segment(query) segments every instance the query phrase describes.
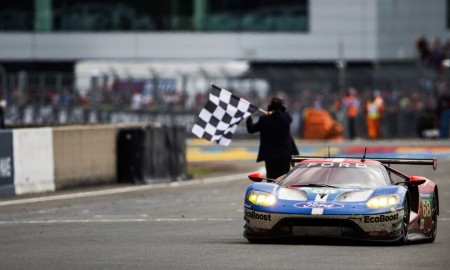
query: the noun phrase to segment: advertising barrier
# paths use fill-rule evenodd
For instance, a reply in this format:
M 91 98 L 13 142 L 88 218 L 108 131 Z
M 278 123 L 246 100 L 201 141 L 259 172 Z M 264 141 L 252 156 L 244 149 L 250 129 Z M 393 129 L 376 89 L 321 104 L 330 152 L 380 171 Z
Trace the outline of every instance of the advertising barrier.
M 142 183 L 183 180 L 186 176 L 186 159 L 185 154 L 186 148 L 185 144 L 186 134 L 184 127 L 174 126 L 176 127 L 158 126 L 148 126 L 144 127 L 136 127 L 123 129 L 119 131 L 117 142 L 117 151 L 118 155 L 117 166 L 117 176 L 119 182 Z
M 14 165 L 12 131 L 8 130 L 0 130 L 0 196 L 4 196 L 15 195 L 14 178 Z
M 144 174 L 143 170 L 144 162 L 144 151 L 145 133 L 145 129 L 140 127 L 134 127 L 130 128 L 126 128 L 119 130 L 117 137 L 117 176 L 118 182 L 133 183 L 144 183 Z
M 187 166 L 186 155 L 186 143 L 185 141 L 187 136 L 186 131 L 183 127 L 177 126 L 173 126 L 175 127 L 170 127 L 166 129 L 166 137 L 168 140 L 168 144 L 170 148 L 169 165 L 169 173 L 172 179 L 177 180 L 183 180 L 187 174 L 186 170 Z

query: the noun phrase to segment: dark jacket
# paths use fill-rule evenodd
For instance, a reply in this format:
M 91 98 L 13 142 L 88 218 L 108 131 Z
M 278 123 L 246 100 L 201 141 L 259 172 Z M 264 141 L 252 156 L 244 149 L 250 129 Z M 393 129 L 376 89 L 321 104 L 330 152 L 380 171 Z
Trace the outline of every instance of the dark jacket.
M 437 117 L 440 118 L 443 111 L 445 110 L 449 110 L 450 108 L 450 95 L 446 93 L 444 93 L 437 98 L 437 108 L 436 106 Z
M 298 151 L 290 132 L 290 125 L 292 121 L 291 116 L 286 112 L 280 111 L 276 111 L 269 115 L 264 115 L 259 118 L 258 122 L 254 123 L 251 117 L 248 118 L 246 122 L 248 132 L 253 133 L 260 132 L 260 145 L 257 160 L 257 162 L 262 161 L 270 161 L 282 159 L 290 159 L 292 155 L 298 155 Z

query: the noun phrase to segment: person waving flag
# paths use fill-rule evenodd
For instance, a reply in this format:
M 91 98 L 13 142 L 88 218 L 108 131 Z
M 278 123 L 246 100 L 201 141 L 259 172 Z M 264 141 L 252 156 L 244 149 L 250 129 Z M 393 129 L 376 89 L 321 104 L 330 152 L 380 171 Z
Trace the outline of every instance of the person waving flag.
M 198 118 L 192 129 L 192 133 L 198 137 L 210 141 L 214 141 L 220 145 L 229 146 L 232 137 L 240 122 L 258 110 L 263 111 L 248 101 L 242 98 L 236 96 L 224 89 L 211 84 L 210 90 L 209 99 L 204 108 L 201 110 Z

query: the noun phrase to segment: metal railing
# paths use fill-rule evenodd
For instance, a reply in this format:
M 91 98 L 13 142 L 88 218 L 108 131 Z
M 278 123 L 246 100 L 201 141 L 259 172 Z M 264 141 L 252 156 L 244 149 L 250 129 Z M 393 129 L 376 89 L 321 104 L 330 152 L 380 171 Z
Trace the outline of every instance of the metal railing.
M 293 134 L 297 136 L 301 135 L 302 113 L 304 108 L 315 106 L 320 98 L 320 107 L 329 111 L 336 117 L 336 112 L 333 103 L 343 95 L 342 87 L 339 83 L 339 73 L 338 69 L 315 67 L 309 69 L 293 67 L 289 69 L 272 67 L 270 72 L 260 69 L 253 69 L 238 78 L 201 78 L 196 75 L 185 75 L 182 84 L 173 78 L 124 78 L 120 79 L 110 75 L 85 77 L 84 81 L 89 81 L 89 89 L 80 89 L 76 82 L 80 80 L 73 73 L 25 72 L 10 73 L 0 67 L 0 95 L 6 100 L 5 117 L 5 124 L 11 127 L 24 126 L 63 125 L 99 123 L 138 122 L 158 122 L 169 125 L 174 122 L 185 126 L 190 130 L 200 109 L 204 106 L 208 97 L 208 88 L 205 81 L 219 81 L 256 105 L 265 106 L 270 95 L 282 95 L 287 101 L 289 110 L 294 117 Z M 383 121 L 383 138 L 421 137 L 423 130 L 436 128 L 436 117 L 433 113 L 433 101 L 438 81 L 448 79 L 448 70 L 438 75 L 419 69 L 414 64 L 406 65 L 402 64 L 369 68 L 354 69 L 350 68 L 346 71 L 345 87 L 357 85 L 362 105 L 372 89 L 383 89 L 388 108 Z M 262 79 L 267 81 L 269 92 L 264 94 L 254 85 L 253 80 Z M 364 116 L 360 114 L 357 127 L 359 137 L 366 137 Z M 237 136 L 245 136 L 245 130 L 240 128 L 237 132 Z M 345 126 L 345 119 L 337 116 L 337 120 Z M 186 91 L 189 87 L 197 92 Z M 196 83 L 200 79 L 204 83 Z M 285 90 L 280 94 L 279 89 Z

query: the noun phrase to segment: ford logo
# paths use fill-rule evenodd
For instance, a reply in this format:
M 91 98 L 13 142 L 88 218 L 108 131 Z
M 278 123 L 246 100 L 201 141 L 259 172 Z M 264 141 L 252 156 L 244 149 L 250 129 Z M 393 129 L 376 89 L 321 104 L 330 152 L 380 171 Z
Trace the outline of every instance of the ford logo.
M 339 203 L 325 202 L 305 202 L 301 203 L 298 203 L 294 205 L 294 207 L 299 208 L 321 208 L 326 209 L 343 208 L 344 206 L 344 205 Z

